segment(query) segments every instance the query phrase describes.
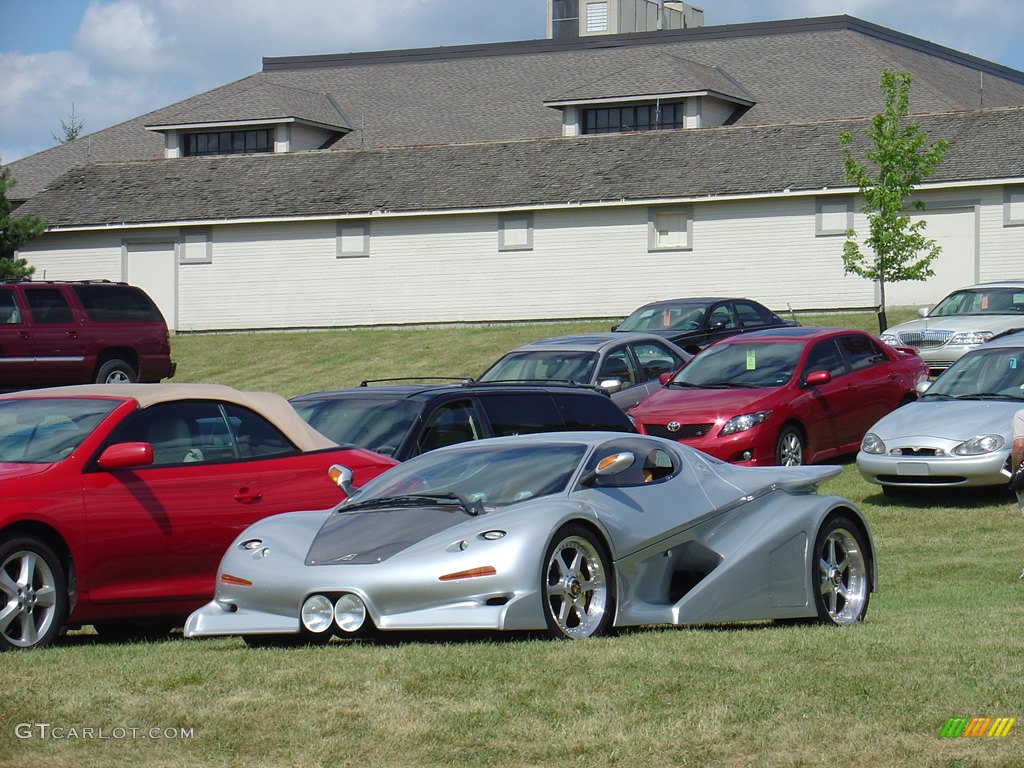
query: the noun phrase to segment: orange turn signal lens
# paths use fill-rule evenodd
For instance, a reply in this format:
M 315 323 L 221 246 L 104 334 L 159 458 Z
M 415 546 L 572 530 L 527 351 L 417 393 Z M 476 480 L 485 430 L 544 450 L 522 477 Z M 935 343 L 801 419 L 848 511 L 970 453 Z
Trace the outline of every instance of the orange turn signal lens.
M 448 581 L 496 575 L 496 569 L 491 566 L 486 566 L 439 576 L 439 581 Z
M 249 587 L 253 585 L 252 581 L 239 577 L 234 576 L 230 574 L 225 573 L 220 576 L 220 582 L 224 584 Z

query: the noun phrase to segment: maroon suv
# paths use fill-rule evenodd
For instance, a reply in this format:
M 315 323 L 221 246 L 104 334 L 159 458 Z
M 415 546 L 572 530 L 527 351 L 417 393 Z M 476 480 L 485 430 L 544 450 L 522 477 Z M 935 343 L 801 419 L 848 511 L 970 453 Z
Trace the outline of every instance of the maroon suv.
M 0 389 L 89 383 L 156 382 L 174 375 L 175 366 L 170 357 L 169 332 L 162 314 L 147 294 L 136 286 L 107 281 L 59 282 L 0 281 Z

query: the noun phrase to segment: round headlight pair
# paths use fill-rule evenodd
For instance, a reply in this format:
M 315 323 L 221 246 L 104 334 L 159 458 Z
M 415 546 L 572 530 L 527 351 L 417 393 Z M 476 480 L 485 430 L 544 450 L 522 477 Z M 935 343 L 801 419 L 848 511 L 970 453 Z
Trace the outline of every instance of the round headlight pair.
M 352 633 L 361 628 L 367 618 L 367 610 L 364 602 L 356 594 L 344 593 L 334 604 L 327 596 L 320 594 L 312 595 L 305 600 L 301 608 L 301 623 L 309 631 L 318 634 L 328 631 L 333 623 L 345 633 Z

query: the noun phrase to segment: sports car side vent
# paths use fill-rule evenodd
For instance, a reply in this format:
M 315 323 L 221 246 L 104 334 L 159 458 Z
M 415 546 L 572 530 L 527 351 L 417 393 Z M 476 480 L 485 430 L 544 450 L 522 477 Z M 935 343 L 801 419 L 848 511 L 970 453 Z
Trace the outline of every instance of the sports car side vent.
M 501 595 L 489 598 L 485 601 L 485 605 L 490 606 L 502 606 L 507 604 L 510 600 L 510 596 L 506 595 Z
M 665 601 L 670 604 L 678 602 L 720 564 L 722 558 L 717 552 L 695 541 L 690 541 L 666 551 L 665 556 L 670 559 L 669 576 Z

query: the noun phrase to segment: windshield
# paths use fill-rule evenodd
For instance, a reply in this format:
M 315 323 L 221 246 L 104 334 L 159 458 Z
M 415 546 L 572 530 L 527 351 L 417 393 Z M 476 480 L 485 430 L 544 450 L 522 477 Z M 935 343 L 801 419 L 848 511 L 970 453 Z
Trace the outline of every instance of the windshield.
M 946 297 L 934 307 L 928 315 L 930 317 L 939 317 L 959 315 L 968 315 L 1009 314 L 1024 313 L 1024 289 L 1008 287 L 992 287 L 990 288 L 957 291 Z
M 357 507 L 375 499 L 385 498 L 450 494 L 487 509 L 564 491 L 586 450 L 586 445 L 567 443 L 532 443 L 527 445 L 517 443 L 482 447 L 477 443 L 461 448 L 428 453 L 393 468 L 356 492 L 339 510 L 344 511 L 348 505 Z
M 803 348 L 802 344 L 794 342 L 740 343 L 717 344 L 707 348 L 694 358 L 670 381 L 670 385 L 699 387 L 744 388 L 764 388 L 780 386 L 788 382 L 794 373 Z
M 684 304 L 651 306 L 638 309 L 623 321 L 618 327 L 617 331 L 678 331 L 697 330 L 702 327 L 706 307 L 702 305 Z
M 512 352 L 496 363 L 481 376 L 479 381 L 527 381 L 531 380 L 550 381 L 570 381 L 578 383 L 590 383 L 597 363 L 596 353 L 551 351 Z
M 69 456 L 106 416 L 123 401 L 116 400 L 77 398 L 27 398 L 0 401 L 0 462 L 15 463 L 53 463 Z
M 921 398 L 930 400 L 947 399 L 981 399 L 1024 400 L 1024 395 L 1020 388 L 1024 383 L 1024 350 L 1017 348 L 976 350 L 962 357 L 938 377 Z
M 300 416 L 319 432 L 340 445 L 351 444 L 389 456 L 395 453 L 409 432 L 421 408 L 421 404 L 407 400 L 391 400 L 377 397 L 357 398 L 346 398 L 292 401 L 293 406 Z

